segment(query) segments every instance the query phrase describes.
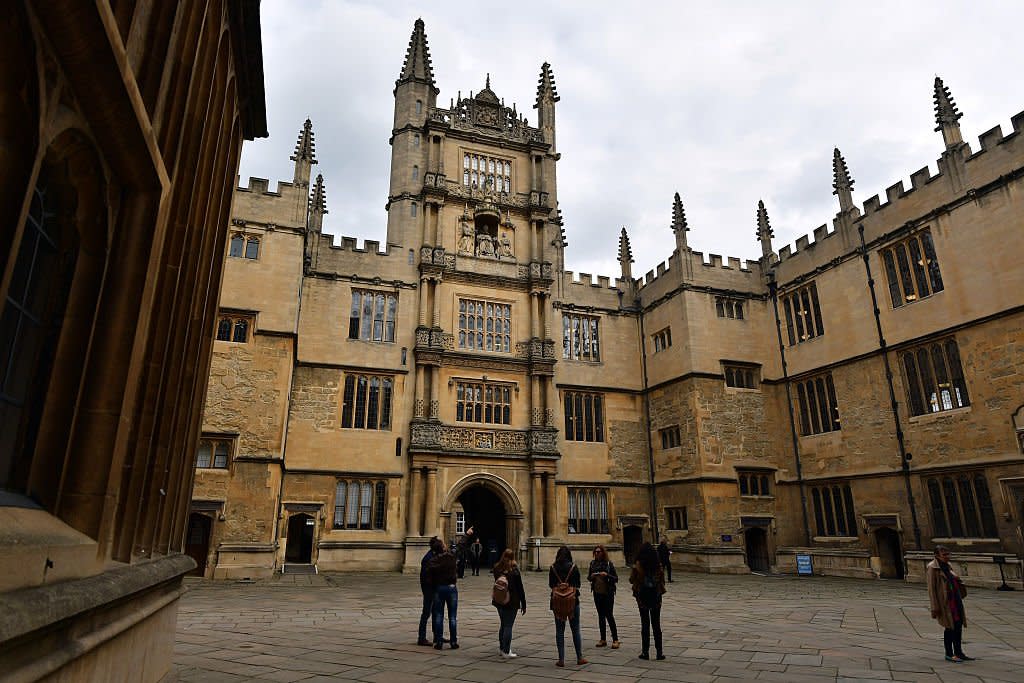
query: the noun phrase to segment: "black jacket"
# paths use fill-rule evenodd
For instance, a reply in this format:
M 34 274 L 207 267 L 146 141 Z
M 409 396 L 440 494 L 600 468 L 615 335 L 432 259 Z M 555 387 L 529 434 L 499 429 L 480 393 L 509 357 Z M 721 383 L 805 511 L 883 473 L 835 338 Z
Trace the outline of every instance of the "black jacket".
M 588 580 L 591 584 L 592 591 L 594 591 L 595 582 L 599 579 L 595 575 L 601 572 L 606 572 L 608 576 L 604 577 L 608 584 L 608 593 L 612 594 L 615 592 L 618 579 L 617 573 L 613 564 L 610 560 L 602 561 L 594 560 L 590 563 L 588 575 Z
M 428 570 L 430 578 L 430 584 L 435 589 L 440 586 L 457 584 L 457 565 L 456 556 L 447 551 L 441 554 L 433 556 L 428 563 Z
M 432 591 L 433 587 L 430 580 L 429 566 L 430 562 L 433 557 L 433 550 L 428 550 L 421 560 L 420 577 L 420 582 L 421 590 L 425 593 Z
M 499 605 L 492 600 L 492 605 L 500 609 L 505 608 L 509 608 L 525 610 L 526 606 L 525 588 L 524 587 L 521 574 L 518 567 L 514 567 L 506 573 L 508 580 L 510 601 L 507 605 Z M 494 576 L 496 580 L 500 574 L 494 570 Z

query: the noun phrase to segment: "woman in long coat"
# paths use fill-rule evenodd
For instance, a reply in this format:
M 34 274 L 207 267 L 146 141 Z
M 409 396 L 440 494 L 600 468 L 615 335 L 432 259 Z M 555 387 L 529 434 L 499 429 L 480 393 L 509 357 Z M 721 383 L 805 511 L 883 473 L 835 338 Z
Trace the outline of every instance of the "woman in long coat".
M 935 559 L 926 566 L 927 585 L 930 603 L 931 615 L 944 629 L 945 660 L 957 663 L 974 660 L 964 653 L 962 647 L 962 631 L 966 623 L 966 618 L 963 600 L 967 593 L 966 588 L 960 578 L 952 569 L 949 563 L 950 557 L 950 550 L 942 545 L 935 548 Z

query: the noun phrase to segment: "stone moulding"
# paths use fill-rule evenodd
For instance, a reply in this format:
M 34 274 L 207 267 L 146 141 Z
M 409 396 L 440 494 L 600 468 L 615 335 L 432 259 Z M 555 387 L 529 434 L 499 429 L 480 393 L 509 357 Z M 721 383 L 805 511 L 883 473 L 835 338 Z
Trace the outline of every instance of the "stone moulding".
M 512 454 L 525 456 L 530 452 L 549 454 L 557 454 L 557 430 L 547 429 L 516 430 L 450 426 L 436 423 L 422 422 L 414 422 L 411 426 L 410 449 L 439 450 L 447 452 Z

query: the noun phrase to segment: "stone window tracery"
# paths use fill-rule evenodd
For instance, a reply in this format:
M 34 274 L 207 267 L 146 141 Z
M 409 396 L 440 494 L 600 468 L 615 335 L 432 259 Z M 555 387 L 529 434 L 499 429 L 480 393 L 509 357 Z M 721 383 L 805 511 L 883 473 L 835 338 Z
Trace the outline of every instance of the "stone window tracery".
M 930 477 L 926 481 L 931 506 L 935 535 L 940 538 L 999 538 L 992 502 L 984 472 L 969 472 L 960 474 Z
M 672 343 L 670 328 L 666 328 L 659 331 L 652 335 L 654 348 L 654 352 L 657 353 L 671 347 Z
M 465 299 L 459 298 L 458 347 L 464 349 L 507 353 L 511 351 L 511 305 L 479 300 Z
M 496 192 L 511 193 L 511 161 L 473 153 L 465 152 L 463 163 L 463 185 L 476 189 L 491 189 Z
M 946 339 L 903 352 L 900 356 L 909 397 L 909 407 L 911 415 L 915 416 L 956 409 L 969 406 L 970 402 L 961 364 L 957 343 L 954 339 Z
M 608 497 L 608 489 L 596 488 L 569 488 L 568 493 L 568 534 L 609 534 Z
M 603 420 L 603 398 L 601 394 L 587 392 L 567 391 L 564 396 L 565 440 L 572 441 L 604 442 Z
M 232 446 L 233 440 L 228 438 L 201 438 L 196 457 L 196 468 L 203 469 L 227 469 Z
M 858 535 L 851 486 L 847 483 L 811 487 L 811 492 L 817 532 L 818 537 L 854 537 Z
M 840 430 L 841 426 L 834 384 L 831 373 L 801 381 L 796 382 L 796 392 L 799 411 L 801 435 L 804 436 Z
M 737 473 L 738 485 L 741 496 L 771 496 L 770 481 L 770 476 L 768 472 L 759 471 L 739 470 Z
M 462 422 L 474 422 L 492 424 L 503 424 L 507 425 L 511 423 L 510 416 L 512 386 L 507 384 L 459 381 L 456 386 L 456 420 Z
M 599 318 L 595 316 L 564 312 L 562 316 L 563 324 L 563 358 L 577 360 L 596 362 L 600 361 L 599 326 Z
M 893 307 L 898 308 L 941 291 L 944 287 L 930 231 L 925 230 L 880 251 L 884 266 Z
M 819 300 L 815 282 L 808 284 L 782 296 L 782 300 L 787 330 L 788 341 L 790 346 L 795 345 L 824 334 L 824 330 Z
M 723 364 L 723 370 L 726 386 L 734 388 L 751 389 L 757 389 L 759 380 L 757 367 L 747 365 L 731 364 Z
M 663 450 L 680 447 L 681 439 L 680 430 L 678 426 L 671 427 L 659 430 L 659 433 Z
M 668 530 L 679 531 L 684 531 L 688 529 L 687 507 L 683 506 L 677 507 L 669 507 L 665 508 L 666 518 L 666 525 Z
M 333 529 L 384 530 L 386 527 L 387 482 L 383 480 L 374 481 L 360 480 L 337 480 L 334 507 Z
M 722 318 L 744 319 L 743 302 L 739 300 L 722 297 L 716 297 L 716 311 L 717 317 Z
M 235 343 L 248 343 L 250 337 L 250 333 L 254 328 L 254 316 L 251 314 L 229 313 L 223 313 L 218 316 L 216 335 L 216 340 Z
M 345 376 L 341 426 L 345 428 L 376 430 L 391 430 L 392 404 L 394 381 L 391 376 L 375 375 L 350 374 Z
M 243 258 L 251 260 L 257 260 L 259 256 L 260 241 L 259 237 L 239 232 L 233 232 L 229 242 L 229 256 L 236 258 Z
M 368 290 L 353 290 L 349 322 L 348 338 L 380 342 L 394 342 L 397 311 L 397 295 L 390 293 Z

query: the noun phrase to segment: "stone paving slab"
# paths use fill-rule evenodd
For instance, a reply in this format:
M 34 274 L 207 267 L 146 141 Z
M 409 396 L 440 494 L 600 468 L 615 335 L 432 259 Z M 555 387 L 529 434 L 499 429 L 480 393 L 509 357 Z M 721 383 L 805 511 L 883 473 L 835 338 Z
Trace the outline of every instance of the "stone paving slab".
M 215 582 L 191 579 L 180 603 L 174 663 L 181 683 L 362 681 L 380 683 L 432 683 L 442 681 L 477 683 L 550 683 L 556 679 L 593 683 L 724 683 L 732 681 L 799 683 L 803 681 L 956 683 L 982 681 L 1021 683 L 1024 679 L 1024 592 L 1005 593 L 976 589 L 969 595 L 965 650 L 978 661 L 953 665 L 942 658 L 942 631 L 928 614 L 924 585 L 819 577 L 720 576 L 680 573 L 665 598 L 662 616 L 667 661 L 638 660 L 640 633 L 636 605 L 628 595 L 619 595 L 615 612 L 622 649 L 596 648 L 598 629 L 592 599 L 585 593 L 582 605 L 583 652 L 590 664 L 577 667 L 568 632 L 566 668 L 555 668 L 554 624 L 548 608 L 546 573 L 529 572 L 524 576 L 529 610 L 516 620 L 513 647 L 520 657 L 503 661 L 497 651 L 498 618 L 490 602 L 490 578 L 468 576 L 460 585 L 458 614 L 460 650 L 436 650 L 415 645 L 420 599 L 417 577 L 394 574 L 340 574 L 275 578 L 254 583 Z

